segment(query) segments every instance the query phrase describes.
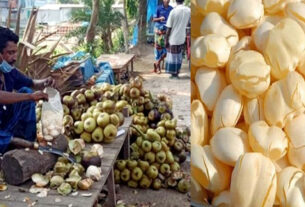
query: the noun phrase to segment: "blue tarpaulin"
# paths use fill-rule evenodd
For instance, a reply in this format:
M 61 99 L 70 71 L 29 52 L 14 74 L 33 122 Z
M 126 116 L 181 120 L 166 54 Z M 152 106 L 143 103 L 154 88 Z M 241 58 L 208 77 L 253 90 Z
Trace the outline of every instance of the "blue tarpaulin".
M 85 82 L 97 72 L 99 71 L 95 68 L 95 67 L 93 63 L 91 58 L 88 58 L 85 62 L 80 65 L 80 70 L 81 70 L 83 75 L 84 81 Z
M 147 22 L 149 22 L 153 15 L 156 13 L 158 5 L 158 0 L 148 0 L 147 3 L 148 4 L 147 7 Z
M 72 61 L 77 58 L 78 59 L 84 58 L 86 55 L 87 54 L 81 51 L 75 53 L 70 55 L 64 56 L 59 57 L 56 63 L 53 67 L 53 68 L 51 69 L 56 70 L 63 67 L 67 65 Z
M 111 84 L 113 85 L 115 84 L 115 80 L 114 75 L 112 68 L 108 62 L 100 62 L 98 66 L 99 73 L 100 71 L 104 71 L 103 72 L 98 78 L 97 76 L 96 84 L 102 83 L 106 82 Z
M 157 9 L 158 5 L 158 0 L 148 0 L 147 3 L 147 23 L 149 23 L 149 22 L 155 13 Z M 138 41 L 138 26 L 137 24 L 134 28 L 133 37 L 131 44 L 134 45 L 136 45 Z M 153 30 L 153 26 L 148 24 L 148 26 L 150 26 L 149 30 L 151 30 L 148 32 L 152 32 L 150 31 Z

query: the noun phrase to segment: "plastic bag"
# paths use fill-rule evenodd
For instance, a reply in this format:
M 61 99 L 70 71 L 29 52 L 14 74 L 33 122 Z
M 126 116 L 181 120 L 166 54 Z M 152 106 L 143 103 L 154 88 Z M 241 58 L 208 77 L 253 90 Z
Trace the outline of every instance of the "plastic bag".
M 48 98 L 49 98 L 48 102 L 43 102 L 42 107 L 41 118 L 43 137 L 45 141 L 50 142 L 54 140 L 57 136 L 63 133 L 63 107 L 61 101 L 60 93 L 55 89 L 51 88 L 47 88 L 43 91 L 48 94 Z

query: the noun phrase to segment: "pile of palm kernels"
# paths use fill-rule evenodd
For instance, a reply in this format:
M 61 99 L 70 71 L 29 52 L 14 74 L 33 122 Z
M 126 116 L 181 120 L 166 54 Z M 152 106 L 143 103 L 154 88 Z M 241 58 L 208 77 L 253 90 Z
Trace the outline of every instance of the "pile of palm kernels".
M 277 206 L 305 207 L 305 80 L 305 0 L 192 0 L 192 34 L 191 76 L 192 90 L 191 119 L 192 123 L 191 138 L 191 166 L 192 180 L 191 194 L 193 203 L 205 205 L 210 204 L 217 207 L 270 207 Z

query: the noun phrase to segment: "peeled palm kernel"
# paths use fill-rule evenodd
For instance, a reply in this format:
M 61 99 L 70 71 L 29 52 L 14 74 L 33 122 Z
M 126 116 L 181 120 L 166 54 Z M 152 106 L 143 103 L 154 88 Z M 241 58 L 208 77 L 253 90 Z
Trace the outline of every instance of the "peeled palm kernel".
M 287 167 L 280 172 L 278 176 L 277 193 L 277 197 L 280 203 L 280 206 L 302 207 L 305 206 L 305 202 L 304 185 L 303 187 L 304 179 L 304 173 L 299 169 L 292 167 Z
M 294 71 L 296 68 L 305 49 L 305 34 L 300 25 L 295 21 L 289 18 L 285 18 L 275 25 L 276 26 L 270 30 L 268 39 L 266 43 L 265 49 L 263 53 L 267 63 L 271 66 L 271 75 L 276 79 L 281 79 L 285 77 L 290 71 Z
M 214 34 L 208 34 L 210 35 L 202 36 L 200 37 L 195 40 L 191 49 L 192 53 L 191 58 L 192 64 L 196 66 L 205 66 L 213 68 L 222 67 L 227 63 L 229 57 L 230 51 L 230 46 L 226 38 L 220 35 Z
M 303 112 L 305 108 L 305 83 L 303 77 L 294 71 L 289 73 L 284 79 L 274 82 L 267 91 L 265 95 L 264 102 L 264 110 L 265 118 L 269 125 L 275 125 L 281 128 L 285 126 L 286 122 L 291 119 L 296 115 Z
M 192 201 L 199 204 L 203 205 L 207 205 L 208 203 L 208 195 L 206 190 L 192 177 L 191 178 L 191 185 L 190 190 Z
M 200 95 L 196 84 L 191 80 L 191 101 L 196 100 L 194 99 L 199 99 L 200 101 Z
M 246 36 L 242 38 L 241 38 L 239 42 L 233 47 L 232 46 L 231 53 L 230 55 L 233 56 L 233 55 L 241 50 L 254 50 L 255 48 L 255 46 L 253 40 L 251 36 Z
M 291 2 L 293 3 L 288 3 L 285 9 L 285 14 L 289 17 L 295 20 L 302 28 L 305 33 L 305 3 L 299 2 Z
M 200 30 L 201 35 L 204 36 L 210 34 L 218 34 L 224 36 L 227 40 L 231 47 L 237 44 L 237 43 L 239 39 L 238 34 L 234 28 L 226 22 L 226 20 L 216 12 L 211 12 L 206 16 L 202 22 Z
M 212 202 L 212 205 L 216 207 L 230 207 L 230 203 L 231 201 L 230 196 L 230 192 L 228 191 L 224 191 L 219 194 L 220 195 L 215 196 Z
M 300 147 L 297 148 L 295 147 L 290 143 L 289 142 L 288 155 L 288 159 L 290 163 L 300 169 L 305 170 L 305 147 L 304 145 Z
M 249 125 L 257 121 L 264 120 L 265 120 L 263 106 L 263 98 L 259 97 L 251 99 L 245 99 L 245 102 L 243 111 L 243 115 L 246 123 Z
M 284 18 L 280 16 L 269 16 L 264 18 L 263 23 L 262 21 L 254 31 L 253 34 L 252 34 L 255 45 L 260 52 L 263 52 L 265 49 L 266 43 L 268 39 L 269 35 L 269 33 L 280 20 Z
M 196 0 L 197 7 L 200 12 L 205 15 L 210 12 L 216 12 L 222 15 L 225 15 L 227 11 L 230 1 L 231 0 Z
M 231 184 L 230 188 L 231 204 L 232 207 L 272 207 L 275 199 L 276 189 L 276 175 L 275 168 L 273 164 L 270 159 L 264 156 L 260 153 L 246 153 L 240 157 L 236 164 L 232 173 Z
M 284 10 L 285 6 L 290 2 L 295 2 L 299 0 L 263 0 L 264 7 L 267 13 L 271 14 L 275 14 Z
M 191 130 L 191 143 L 194 144 L 203 145 L 208 143 L 208 120 L 207 115 L 205 111 L 204 107 L 200 101 L 198 100 L 193 100 L 191 106 L 191 123 L 192 121 Z
M 273 161 L 275 168 L 277 173 L 281 172 L 284 168 L 289 167 L 291 164 L 289 162 L 287 154 L 286 155 L 279 159 L 280 160 Z
M 249 142 L 251 147 L 255 152 L 259 152 L 268 157 L 272 160 L 277 160 L 284 156 L 287 152 L 288 144 L 288 140 L 285 133 L 283 132 L 281 128 L 274 126 L 268 126 L 268 124 L 264 121 L 257 121 L 250 125 L 249 132 Z
M 233 86 L 237 89 L 239 93 L 249 98 L 254 98 L 260 95 L 266 91 L 269 86 L 270 82 L 270 66 L 267 65 L 263 57 L 260 53 L 251 50 L 245 51 L 242 50 L 233 55 L 228 64 L 229 75 Z
M 241 29 L 249 28 L 257 26 L 264 14 L 264 6 L 263 8 L 262 0 L 232 0 L 228 10 L 227 18 L 232 25 L 236 28 Z
M 285 131 L 293 147 L 298 148 L 304 146 L 305 146 L 305 114 L 299 114 L 301 115 L 297 116 L 291 120 L 288 121 L 285 126 Z
M 198 13 L 192 12 L 191 15 L 191 25 L 200 25 L 202 22 L 204 18 L 203 14 L 199 12 Z M 193 38 L 197 38 L 197 37 L 201 36 L 200 33 L 200 27 L 192 27 L 191 31 L 191 35 Z M 194 9 L 191 10 L 194 11 Z
M 241 115 L 243 107 L 243 100 L 241 95 L 234 89 L 232 85 L 229 85 L 222 91 L 216 103 L 211 122 L 211 132 L 213 136 L 217 130 L 224 127 L 234 127 L 237 123 Z
M 210 141 L 212 152 L 215 157 L 222 162 L 226 164 L 234 167 L 236 162 L 240 156 L 247 152 L 250 152 L 250 146 L 249 146 L 247 133 L 237 128 L 230 127 L 226 127 L 218 130 L 215 134 Z
M 192 169 L 192 175 L 206 191 L 209 198 L 205 206 L 211 205 L 219 207 L 262 207 L 294 207 L 305 206 L 305 181 L 304 177 L 305 163 L 305 124 L 305 103 L 304 99 L 305 89 L 304 85 L 305 71 L 305 55 L 304 8 L 305 0 L 230 0 L 227 13 L 214 13 L 223 9 L 222 5 L 216 8 L 199 8 L 198 1 L 202 6 L 213 1 L 192 0 L 195 13 L 201 12 L 204 18 L 196 23 L 192 22 L 192 28 L 197 30 L 197 36 L 200 27 L 203 36 L 216 34 L 225 38 L 231 48 L 228 61 L 223 64 L 219 64 L 220 49 L 210 51 L 208 61 L 206 56 L 208 49 L 197 50 L 206 52 L 200 57 L 192 51 L 192 64 L 197 64 L 196 69 L 205 66 L 219 72 L 223 75 L 223 69 L 225 69 L 226 88 L 219 90 L 219 80 L 215 81 L 216 75 L 204 74 L 202 79 L 195 81 L 196 71 L 191 71 L 193 84 L 197 86 L 198 90 L 191 93 L 199 94 L 200 84 L 205 98 L 195 97 L 201 100 L 209 116 L 207 120 L 211 131 L 204 146 L 210 148 L 209 153 L 198 150 L 192 150 L 192 160 L 196 157 L 209 157 L 230 168 L 234 167 L 234 171 L 227 187 L 220 191 L 214 188 L 221 183 L 219 173 L 230 173 L 225 175 L 229 177 L 231 172 L 221 167 L 204 163 L 205 168 L 198 171 Z M 234 60 L 239 53 L 249 54 L 252 52 L 264 57 L 261 59 L 270 69 L 270 84 L 263 90 L 255 91 L 252 87 L 256 89 L 262 79 L 246 87 L 240 87 L 249 80 L 243 75 L 241 79 L 235 77 L 241 74 L 248 74 L 249 70 L 257 72 L 258 77 L 264 76 L 256 62 L 254 55 L 244 55 L 245 61 L 249 66 L 245 66 L 243 60 Z M 242 139 L 231 131 L 223 133 L 227 128 L 231 128 L 247 132 L 249 150 L 242 153 L 240 144 Z M 236 36 L 233 30 L 238 34 L 239 41 L 235 43 Z M 233 161 L 238 153 L 239 157 L 238 162 Z M 202 176 L 203 172 L 211 177 L 207 178 Z M 206 63 L 217 65 L 212 67 L 208 67 Z M 223 48 L 216 45 L 212 44 L 213 48 Z M 205 180 L 209 180 L 208 184 L 203 185 Z M 288 172 L 287 167 L 294 169 Z M 248 154 L 256 154 L 249 158 Z M 264 6 L 264 12 L 261 6 L 262 2 Z M 215 186 L 212 178 L 216 179 Z M 231 61 L 235 62 L 231 68 Z M 260 15 L 263 11 L 266 16 Z M 231 75 L 236 81 L 231 80 Z M 238 82 L 244 78 L 244 82 Z M 228 93 L 230 86 L 232 90 Z M 219 171 L 214 169 L 223 169 Z
M 191 173 L 195 180 L 199 183 L 206 189 L 210 191 L 215 193 L 219 193 L 229 187 L 231 173 L 232 169 L 228 166 L 215 159 L 211 151 L 211 146 L 207 145 L 203 147 L 201 146 L 192 144 L 191 149 L 192 153 L 191 154 Z
M 218 70 L 206 68 L 201 68 L 197 70 L 195 78 L 195 82 L 198 88 L 199 93 L 202 101 L 205 105 L 208 111 L 212 111 L 214 108 L 216 104 L 217 99 L 219 95 L 226 85 L 224 74 Z

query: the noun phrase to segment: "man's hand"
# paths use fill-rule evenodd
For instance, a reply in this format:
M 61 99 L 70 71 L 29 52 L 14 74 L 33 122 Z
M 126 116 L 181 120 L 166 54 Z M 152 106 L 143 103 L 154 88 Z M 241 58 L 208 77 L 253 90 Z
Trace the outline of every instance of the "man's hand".
M 55 80 L 50 76 L 49 77 L 45 79 L 44 83 L 44 87 L 53 87 L 54 88 L 56 84 Z
M 160 21 L 164 21 L 165 19 L 164 15 L 163 17 L 162 15 L 160 18 Z
M 48 100 L 48 94 L 44 93 L 41 91 L 37 91 L 31 94 L 30 95 L 31 100 L 35 101 L 44 100 Z

